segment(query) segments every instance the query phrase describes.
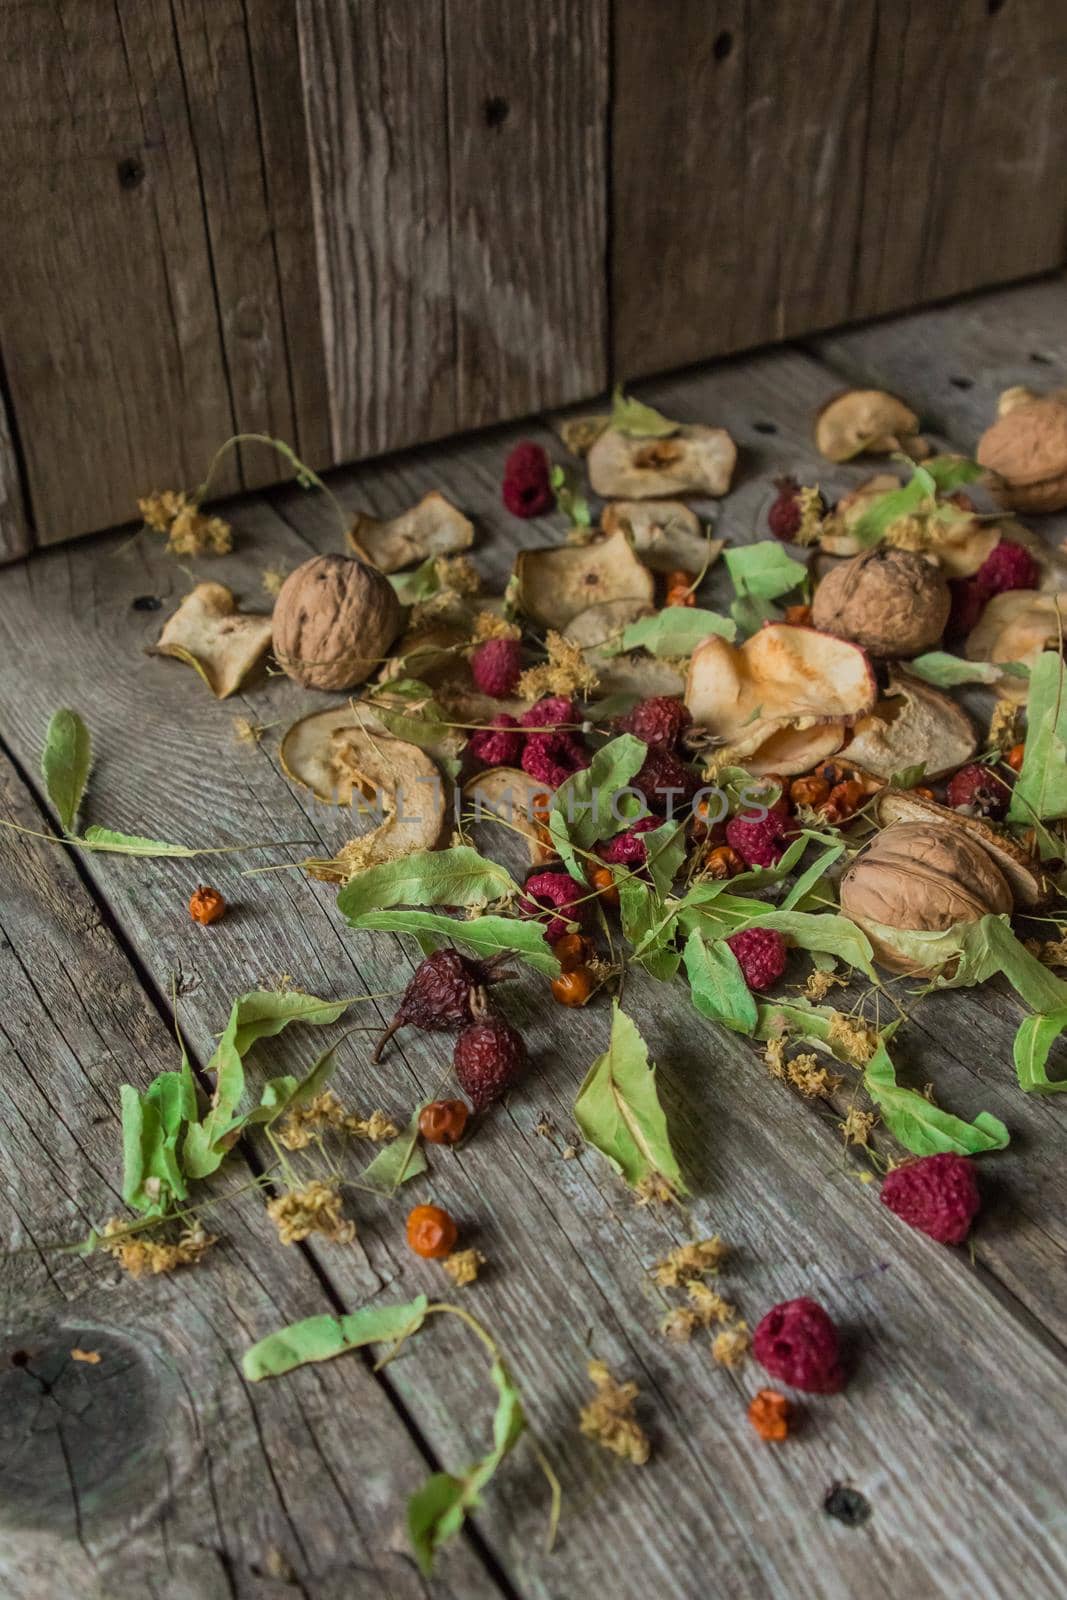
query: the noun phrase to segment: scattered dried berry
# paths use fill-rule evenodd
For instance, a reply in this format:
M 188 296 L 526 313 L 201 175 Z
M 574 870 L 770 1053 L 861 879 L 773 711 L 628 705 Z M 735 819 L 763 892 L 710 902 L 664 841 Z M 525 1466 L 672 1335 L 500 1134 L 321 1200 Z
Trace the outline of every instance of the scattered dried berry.
M 665 606 L 670 607 L 682 606 L 694 607 L 697 601 L 693 587 L 697 575 L 683 570 L 677 570 L 667 574 L 666 583 Z
M 1022 766 L 1025 750 L 1025 743 L 1017 743 L 1011 747 L 1006 757 L 1007 763 L 1012 770 L 1016 772 L 1020 771 Z
M 798 484 L 793 477 L 782 477 L 776 481 L 777 495 L 768 512 L 768 528 L 773 536 L 783 541 L 791 541 L 799 531 L 801 520 L 801 508 L 798 497 Z
M 522 670 L 522 653 L 520 641 L 505 637 L 497 637 L 483 641 L 473 652 L 470 659 L 470 667 L 474 683 L 478 690 L 494 698 L 501 699 L 513 694 L 517 687 Z
M 760 1438 L 766 1441 L 782 1441 L 788 1436 L 792 1407 L 788 1399 L 779 1392 L 766 1388 L 758 1391 L 748 1406 L 748 1418 Z
M 979 583 L 976 575 L 967 578 L 951 580 L 949 584 L 951 602 L 946 631 L 948 637 L 957 638 L 972 631 L 977 624 L 989 597 L 988 591 Z
M 521 768 L 537 781 L 545 783 L 555 790 L 574 773 L 589 766 L 590 757 L 571 734 L 531 734 L 527 738 L 521 757 Z
M 769 811 L 766 817 L 756 820 L 747 820 L 740 816 L 731 818 L 726 825 L 726 838 L 728 843 L 741 857 L 747 866 L 758 866 L 769 867 L 775 865 L 785 851 L 788 838 L 788 829 L 785 821 L 776 811 Z
M 642 795 L 649 807 L 656 811 L 674 814 L 697 793 L 700 786 L 696 774 L 667 749 L 661 746 L 654 746 L 649 749 L 642 767 L 631 781 L 632 788 Z
M 760 991 L 772 986 L 784 973 L 787 957 L 786 945 L 782 936 L 776 929 L 752 928 L 731 936 L 725 941 L 736 957 L 747 985 L 751 990 Z
M 583 935 L 571 932 L 553 944 L 552 950 L 563 972 L 569 972 L 587 964 L 594 954 L 594 947 L 592 941 Z
M 408 984 L 394 1018 L 378 1041 L 372 1059 L 379 1060 L 386 1043 L 400 1027 L 409 1024 L 427 1031 L 455 1031 L 470 1023 L 486 1006 L 485 987 L 512 975 L 499 970 L 499 962 L 508 958 L 501 956 L 485 963 L 464 957 L 453 949 L 435 951 L 422 960 Z
M 473 1023 L 460 1034 L 455 1046 L 453 1064 L 460 1086 L 467 1095 L 476 1111 L 481 1111 L 517 1082 L 525 1070 L 527 1058 L 526 1046 L 521 1036 L 500 1018 L 489 1016 Z
M 718 845 L 712 847 L 706 854 L 703 865 L 704 872 L 713 879 L 720 880 L 732 878 L 745 870 L 745 863 L 737 851 L 727 845 Z
M 588 1001 L 593 990 L 592 976 L 586 967 L 580 966 L 565 971 L 551 982 L 551 991 L 556 1001 L 562 1005 L 577 1007 L 584 1005 Z
M 785 607 L 783 615 L 783 621 L 790 626 L 810 626 L 812 611 L 810 604 L 799 603 Z
M 519 914 L 525 918 L 543 918 L 548 911 L 559 913 L 550 917 L 545 930 L 545 938 L 551 946 L 569 932 L 568 922 L 584 920 L 586 888 L 566 873 L 557 871 L 545 871 L 533 875 L 525 882 L 523 898 L 518 903 Z
M 206 926 L 218 921 L 226 912 L 226 902 L 221 893 L 212 887 L 205 885 L 199 885 L 190 898 L 188 905 L 189 916 L 197 923 Z
M 513 766 L 520 761 L 524 742 L 524 737 L 515 718 L 503 712 L 492 719 L 491 728 L 477 730 L 471 736 L 468 747 L 473 758 L 488 767 Z
M 949 806 L 973 816 L 995 819 L 1003 818 L 1011 798 L 1011 791 L 1007 783 L 988 767 L 975 762 L 960 769 L 947 784 L 946 797 Z
M 989 596 L 1010 590 L 1033 589 L 1039 586 L 1041 576 L 1040 567 L 1031 552 L 1024 547 L 1003 537 L 990 553 L 976 575 L 977 582 Z
M 543 515 L 553 508 L 555 499 L 550 480 L 550 462 L 545 450 L 538 444 L 528 441 L 519 444 L 511 451 L 506 460 L 502 485 L 502 498 L 506 508 L 516 516 L 527 518 Z
M 641 835 L 662 825 L 658 817 L 649 816 L 639 819 L 628 828 L 611 839 L 598 845 L 597 852 L 604 862 L 615 865 L 642 866 L 647 858 L 647 847 Z
M 934 1239 L 945 1244 L 959 1244 L 965 1240 L 981 1203 L 972 1160 L 955 1154 L 944 1153 L 919 1158 L 895 1169 L 886 1176 L 881 1189 L 881 1201 L 901 1219 Z
M 462 1100 L 453 1099 L 432 1101 L 423 1107 L 419 1115 L 418 1126 L 421 1135 L 428 1143 L 452 1145 L 458 1143 L 464 1132 L 468 1117 L 468 1107 Z
M 577 714 L 574 702 L 569 697 L 556 695 L 543 698 L 530 707 L 520 718 L 521 726 L 528 729 L 555 731 L 571 728 L 577 721 Z
M 615 882 L 614 874 L 610 867 L 594 868 L 590 875 L 592 886 L 596 893 L 599 900 L 604 904 L 614 906 L 618 905 L 620 900 L 619 889 Z
M 789 798 L 793 805 L 815 808 L 828 801 L 831 792 L 829 783 L 821 776 L 812 775 L 795 779 L 791 784 L 789 790 Z
M 414 1253 L 426 1259 L 442 1259 L 452 1253 L 458 1238 L 457 1224 L 444 1209 L 432 1204 L 415 1206 L 408 1215 L 406 1227 L 407 1243 Z
M 650 746 L 661 746 L 674 751 L 681 736 L 692 723 L 692 715 L 682 701 L 668 696 L 655 696 L 640 701 L 615 723 L 618 731 L 630 733 Z
M 755 1329 L 753 1347 L 755 1357 L 772 1376 L 794 1388 L 813 1393 L 836 1393 L 844 1384 L 837 1330 L 824 1309 L 809 1298 L 798 1298 L 777 1305 L 763 1317 Z
M 867 799 L 865 785 L 857 779 L 848 779 L 836 785 L 832 788 L 826 801 L 819 807 L 820 815 L 830 824 L 838 824 L 851 818 Z

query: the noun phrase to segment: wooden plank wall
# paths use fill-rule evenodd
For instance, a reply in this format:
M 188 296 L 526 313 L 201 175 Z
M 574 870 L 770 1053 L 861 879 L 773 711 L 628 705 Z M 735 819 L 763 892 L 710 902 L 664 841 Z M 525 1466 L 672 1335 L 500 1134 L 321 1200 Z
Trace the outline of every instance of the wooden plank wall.
M 132 519 L 137 496 L 153 488 L 195 486 L 215 446 L 236 429 L 282 435 L 318 468 L 582 399 L 618 378 L 661 370 L 1055 267 L 1067 253 L 1067 120 L 1057 113 L 1067 84 L 1067 10 L 1059 0 L 961 0 L 951 7 L 845 0 L 490 0 L 10 0 L 0 11 L 0 82 L 7 124 L 0 165 L 6 212 L 0 239 L 0 557 Z M 216 480 L 220 493 L 261 485 L 282 475 L 273 453 L 247 446 Z

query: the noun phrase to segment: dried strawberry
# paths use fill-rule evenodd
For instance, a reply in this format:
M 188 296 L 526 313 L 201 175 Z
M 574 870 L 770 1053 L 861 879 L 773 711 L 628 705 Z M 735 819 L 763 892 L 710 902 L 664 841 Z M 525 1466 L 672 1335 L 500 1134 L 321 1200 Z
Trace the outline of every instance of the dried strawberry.
M 965 1240 L 980 1206 L 980 1199 L 973 1163 L 965 1157 L 949 1152 L 920 1158 L 895 1169 L 886 1176 L 881 1189 L 881 1201 L 906 1223 L 942 1243 L 956 1245 Z
M 1002 538 L 990 553 L 976 575 L 976 580 L 989 596 L 1011 590 L 1037 588 L 1041 576 L 1039 564 L 1029 550 L 1013 541 Z
M 550 463 L 545 450 L 538 444 L 527 441 L 515 446 L 506 459 L 502 486 L 502 499 L 507 509 L 515 515 L 524 518 L 539 516 L 551 510 L 556 502 L 550 479 Z
M 736 957 L 749 990 L 760 991 L 772 986 L 784 973 L 787 957 L 785 941 L 777 930 L 765 928 L 752 928 L 730 936 L 725 942 Z
M 518 903 L 519 914 L 525 918 L 543 919 L 551 912 L 559 913 L 549 917 L 545 931 L 545 938 L 551 946 L 569 932 L 568 923 L 572 921 L 582 922 L 586 913 L 587 888 L 564 872 L 545 871 L 533 875 L 525 882 L 523 898 Z
M 660 746 L 674 751 L 681 736 L 692 722 L 692 715 L 681 700 L 666 696 L 654 696 L 639 702 L 615 723 L 617 731 L 630 733 L 650 746 Z
M 575 772 L 589 766 L 590 757 L 574 737 L 568 734 L 531 734 L 527 738 L 521 757 L 521 768 L 533 778 L 555 790 Z
M 675 814 L 694 797 L 700 787 L 699 780 L 691 768 L 681 762 L 671 751 L 660 745 L 650 746 L 642 767 L 631 781 L 631 787 L 641 794 L 650 808 L 661 813 Z
M 647 858 L 647 848 L 642 834 L 661 826 L 659 817 L 648 816 L 637 820 L 627 829 L 597 847 L 597 853 L 604 862 L 612 865 L 641 866 Z
M 777 1305 L 761 1319 L 753 1334 L 753 1353 L 762 1366 L 775 1378 L 797 1389 L 815 1393 L 836 1393 L 844 1384 L 837 1330 L 827 1313 L 815 1302 L 807 1298 L 799 1298 Z
M 483 1011 L 486 1003 L 485 990 L 488 985 L 512 976 L 512 972 L 500 971 L 499 964 L 509 958 L 506 953 L 485 962 L 469 959 L 451 949 L 435 951 L 421 961 L 406 988 L 395 1016 L 378 1041 L 372 1059 L 379 1060 L 387 1042 L 400 1027 L 409 1024 L 427 1031 L 454 1031 L 469 1023 Z
M 488 767 L 513 766 L 520 760 L 524 742 L 524 737 L 515 718 L 502 713 L 492 719 L 491 728 L 478 730 L 472 734 L 467 748 L 473 758 Z
M 514 692 L 522 672 L 522 654 L 520 642 L 516 639 L 501 637 L 486 640 L 475 649 L 470 658 L 471 673 L 476 687 L 483 693 L 498 699 L 505 698 Z
M 948 805 L 969 815 L 990 819 L 1000 819 L 1005 813 L 1011 798 L 1011 791 L 1007 783 L 988 767 L 977 763 L 971 763 L 959 769 L 948 783 L 946 797 Z
M 789 822 L 776 810 L 771 810 L 761 819 L 749 820 L 740 816 L 733 817 L 726 823 L 726 838 L 728 843 L 742 858 L 748 866 L 774 866 L 784 853 L 790 836 Z
M 786 476 L 776 480 L 777 495 L 768 512 L 768 527 L 773 536 L 784 541 L 792 540 L 800 528 L 801 518 L 801 508 L 797 496 L 799 487 L 795 478 Z
M 480 1111 L 517 1082 L 525 1070 L 527 1058 L 526 1046 L 521 1036 L 501 1018 L 488 1016 L 466 1027 L 456 1041 L 453 1063 L 459 1083 L 476 1111 Z
M 577 721 L 576 706 L 571 698 L 563 696 L 550 696 L 540 700 L 521 715 L 520 722 L 522 727 L 543 732 L 573 731 L 573 726 Z

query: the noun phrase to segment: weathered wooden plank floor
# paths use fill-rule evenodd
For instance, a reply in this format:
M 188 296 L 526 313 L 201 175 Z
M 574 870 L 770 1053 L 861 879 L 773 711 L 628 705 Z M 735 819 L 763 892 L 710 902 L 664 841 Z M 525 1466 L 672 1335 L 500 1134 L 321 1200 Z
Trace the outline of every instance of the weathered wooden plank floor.
M 482 1365 L 463 1330 L 436 1326 L 379 1376 L 355 1355 L 249 1391 L 236 1364 L 249 1341 L 300 1314 L 441 1289 L 439 1269 L 413 1260 L 402 1242 L 403 1203 L 355 1198 L 359 1243 L 281 1248 L 249 1182 L 263 1154 L 252 1145 L 222 1173 L 221 1246 L 194 1272 L 132 1284 L 99 1262 L 46 1251 L 119 1209 L 118 1087 L 173 1063 L 171 977 L 178 974 L 182 1026 L 202 1063 L 236 993 L 284 972 L 318 995 L 379 995 L 364 1020 L 386 1017 L 413 964 L 408 941 L 346 931 L 326 889 L 290 872 L 241 878 L 245 857 L 221 857 L 210 871 L 235 910 L 206 934 L 183 911 L 196 875 L 183 862 L 79 857 L 27 839 L 0 844 L 3 1233 L 3 1345 L 0 1349 L 0 1587 L 18 1600 L 57 1596 L 515 1596 L 567 1600 L 597 1584 L 621 1596 L 891 1595 L 1014 1597 L 1025 1563 L 1028 1596 L 1051 1600 L 1067 1587 L 1056 1464 L 1067 1397 L 1063 1101 L 1025 1099 L 1015 1086 L 1008 1049 L 1017 1008 L 1008 990 L 933 997 L 918 1009 L 905 1062 L 956 1112 L 995 1111 L 1013 1131 L 1010 1150 L 982 1161 L 988 1203 L 969 1260 L 897 1225 L 843 1153 L 834 1117 L 770 1081 L 751 1046 L 697 1018 L 684 993 L 628 983 L 628 1004 L 648 1037 L 694 1196 L 684 1215 L 637 1209 L 594 1152 L 563 1159 L 575 1089 L 608 1035 L 605 1006 L 561 1014 L 529 975 L 511 989 L 508 1008 L 533 1045 L 532 1077 L 459 1154 L 439 1156 L 410 1194 L 447 1205 L 491 1262 L 468 1301 L 508 1350 L 536 1429 L 564 1480 L 564 1517 L 556 1552 L 542 1552 L 545 1493 L 527 1455 L 508 1463 L 470 1529 L 423 1584 L 399 1532 L 404 1499 L 432 1463 L 459 1466 L 483 1449 L 490 1415 Z M 276 676 L 219 705 L 183 667 L 144 654 L 189 577 L 147 538 L 105 535 L 0 572 L 0 687 L 4 813 L 32 827 L 47 817 L 36 768 L 42 731 L 54 706 L 74 705 L 92 726 L 98 755 L 88 819 L 189 843 L 306 839 L 318 854 L 346 838 L 344 818 L 306 800 L 279 772 L 276 733 L 319 700 Z M 774 473 L 791 470 L 839 491 L 866 468 L 826 469 L 811 447 L 811 411 L 844 380 L 881 380 L 910 398 L 955 445 L 969 450 L 1007 382 L 1067 382 L 1065 289 L 1046 282 L 648 386 L 645 396 L 675 416 L 726 424 L 745 450 L 736 488 L 717 511 L 718 531 L 739 540 L 760 531 Z M 850 1330 L 857 1372 L 845 1395 L 808 1404 L 802 1431 L 781 1450 L 760 1445 L 742 1417 L 759 1371 L 713 1368 L 704 1345 L 665 1345 L 646 1268 L 676 1241 L 715 1230 L 735 1247 L 727 1288 L 751 1322 L 776 1299 L 811 1292 Z M 498 505 L 500 464 L 516 436 L 550 437 L 531 426 L 334 475 L 344 504 L 389 513 L 438 486 L 477 521 L 479 569 L 499 584 L 518 545 L 559 539 L 559 522 L 517 525 Z M 254 601 L 262 571 L 337 545 L 336 525 L 319 499 L 289 490 L 237 504 L 235 554 L 202 567 Z M 409 1030 L 379 1066 L 360 1032 L 344 1045 L 336 1087 L 348 1102 L 401 1115 L 441 1078 L 449 1047 Z M 639 1382 L 656 1455 L 640 1472 L 601 1454 L 574 1426 L 590 1352 Z M 296 1033 L 258 1047 L 252 1074 L 310 1063 L 317 1045 Z M 873 1508 L 864 1526 L 847 1527 L 822 1508 L 833 1482 L 854 1485 Z M 258 746 L 234 742 L 233 714 L 276 725 Z M 70 1363 L 74 1345 L 102 1350 L 99 1366 Z M 144 594 L 163 600 L 161 614 L 132 608 Z

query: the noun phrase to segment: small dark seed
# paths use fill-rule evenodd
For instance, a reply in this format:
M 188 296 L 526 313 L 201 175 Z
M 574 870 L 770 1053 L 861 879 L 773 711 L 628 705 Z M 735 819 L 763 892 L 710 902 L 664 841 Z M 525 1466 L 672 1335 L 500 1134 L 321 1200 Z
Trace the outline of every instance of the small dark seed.
M 825 1512 L 849 1527 L 860 1527 L 871 1517 L 872 1509 L 866 1497 L 859 1491 L 847 1485 L 835 1483 L 824 1497 L 823 1508 Z
M 134 599 L 131 603 L 132 609 L 144 612 L 153 612 L 161 608 L 163 603 L 161 599 L 154 595 L 142 595 Z

